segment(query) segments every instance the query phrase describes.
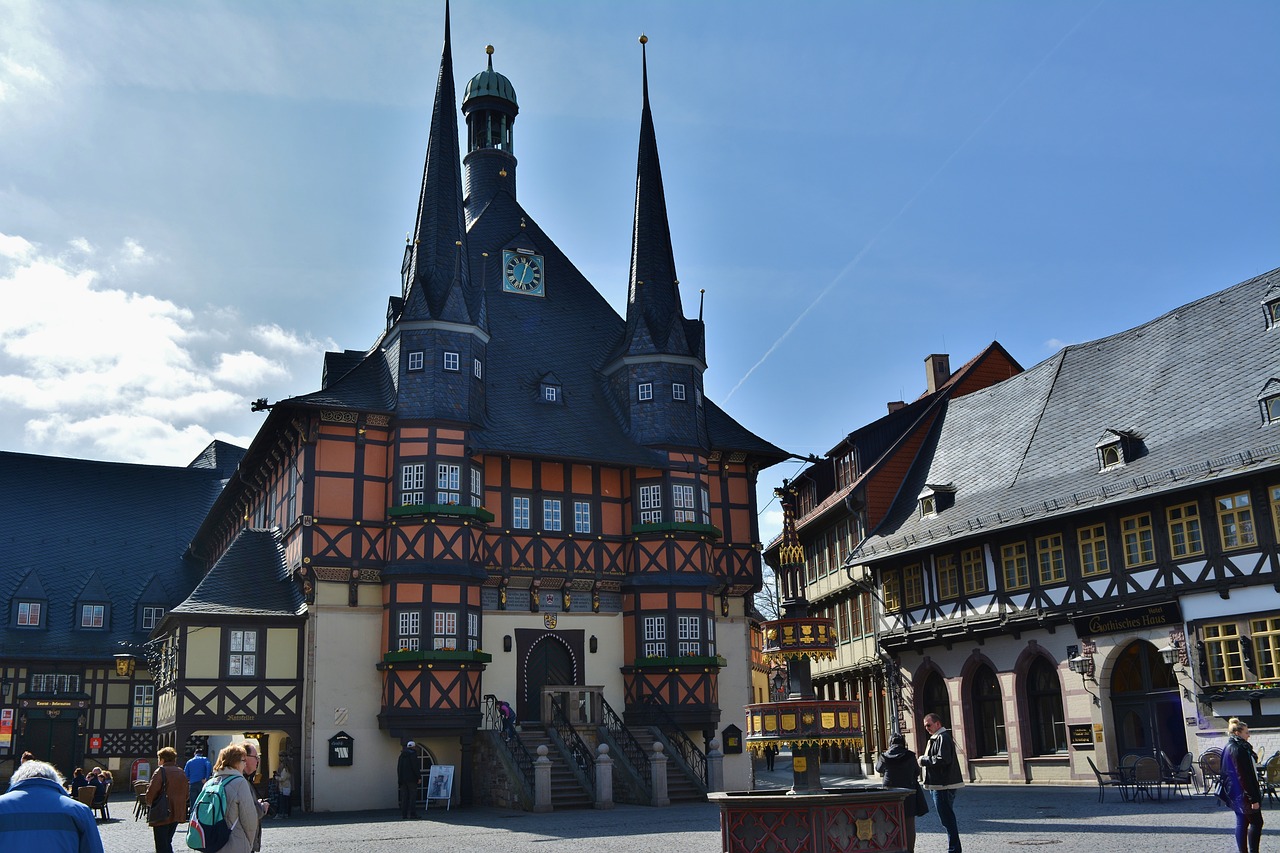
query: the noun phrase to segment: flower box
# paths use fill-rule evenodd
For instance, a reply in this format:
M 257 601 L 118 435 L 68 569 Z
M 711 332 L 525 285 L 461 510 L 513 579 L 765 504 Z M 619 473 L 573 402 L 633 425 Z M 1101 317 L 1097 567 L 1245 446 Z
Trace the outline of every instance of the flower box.
M 686 666 L 697 667 L 704 667 L 708 666 L 723 667 L 727 665 L 727 661 L 724 657 L 718 655 L 714 656 L 687 656 L 665 657 L 639 657 L 635 659 L 634 666 L 642 668 L 666 668 Z
M 439 649 L 437 650 L 407 650 L 389 651 L 383 654 L 382 663 L 392 663 L 444 661 L 457 661 L 487 663 L 492 662 L 492 655 L 479 650 L 463 650 Z
M 417 516 L 433 516 L 455 518 L 467 518 L 489 523 L 494 520 L 494 515 L 484 508 L 458 504 L 423 504 L 419 505 L 395 506 L 388 508 L 388 517 L 395 518 Z
M 669 523 L 643 524 L 636 524 L 632 526 L 632 533 L 637 535 L 646 534 L 669 533 L 686 533 L 699 534 L 718 539 L 723 536 L 723 532 L 713 525 L 691 522 L 671 522 Z

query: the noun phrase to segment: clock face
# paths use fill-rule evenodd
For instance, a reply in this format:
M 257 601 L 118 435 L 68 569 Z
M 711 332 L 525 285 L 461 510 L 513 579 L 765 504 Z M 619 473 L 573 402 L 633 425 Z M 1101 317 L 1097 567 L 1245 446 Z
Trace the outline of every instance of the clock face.
M 544 296 L 543 258 L 539 255 L 518 250 L 503 250 L 503 270 L 504 274 L 503 291 L 508 292 L 540 296 Z

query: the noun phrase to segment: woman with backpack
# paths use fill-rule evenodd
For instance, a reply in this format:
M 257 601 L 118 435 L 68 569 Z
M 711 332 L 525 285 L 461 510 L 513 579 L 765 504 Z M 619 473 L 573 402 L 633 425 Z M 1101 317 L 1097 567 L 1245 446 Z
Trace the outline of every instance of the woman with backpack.
M 257 850 L 260 837 L 260 812 L 257 799 L 250 783 L 243 774 L 247 754 L 243 745 L 233 744 L 222 749 L 214 766 L 214 774 L 210 782 L 220 784 L 226 799 L 226 823 L 231 829 L 230 838 L 221 850 L 227 853 L 253 853 Z
M 156 853 L 173 853 L 172 841 L 178 824 L 186 820 L 189 785 L 185 773 L 177 765 L 177 751 L 171 747 L 164 747 L 158 751 L 158 768 L 151 778 L 145 794 L 145 801 L 148 807 L 148 825 L 152 827 Z

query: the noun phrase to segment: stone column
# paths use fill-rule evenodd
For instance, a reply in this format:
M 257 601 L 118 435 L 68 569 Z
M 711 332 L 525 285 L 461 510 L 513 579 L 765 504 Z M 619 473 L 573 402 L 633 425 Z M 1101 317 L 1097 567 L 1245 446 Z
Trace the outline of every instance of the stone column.
M 707 776 L 708 792 L 716 792 L 725 790 L 723 762 L 724 758 L 719 739 L 713 738 L 710 742 L 706 758 L 707 762 Z
M 551 760 L 547 757 L 548 751 L 547 745 L 540 745 L 537 749 L 538 757 L 534 763 L 535 786 L 533 811 L 537 813 L 543 813 L 552 811 L 551 792 Z
M 663 752 L 664 748 L 662 742 L 657 741 L 653 742 L 653 753 L 650 764 L 651 768 L 651 774 L 652 806 L 666 806 L 670 804 L 668 795 L 667 772 L 667 758 Z
M 608 755 L 609 746 L 602 742 L 597 748 L 598 755 L 595 760 L 595 779 L 596 787 L 594 808 L 599 809 L 610 809 L 614 807 L 612 781 L 614 760 Z

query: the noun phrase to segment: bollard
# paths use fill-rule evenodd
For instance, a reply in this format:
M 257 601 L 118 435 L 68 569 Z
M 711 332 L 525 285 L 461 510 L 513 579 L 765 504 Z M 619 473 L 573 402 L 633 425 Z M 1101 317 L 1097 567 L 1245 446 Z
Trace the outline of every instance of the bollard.
M 598 754 L 595 763 L 596 796 L 594 805 L 595 809 L 610 809 L 614 807 L 612 781 L 613 759 L 608 755 L 609 747 L 606 743 L 600 743 L 597 749 Z
M 666 806 L 670 804 L 668 794 L 667 771 L 667 758 L 663 752 L 664 748 L 662 742 L 657 741 L 653 742 L 653 755 L 651 761 L 652 776 L 651 781 L 652 795 L 651 806 Z
M 708 792 L 717 792 L 725 790 L 723 765 L 724 757 L 720 742 L 716 737 L 710 741 L 707 756 L 707 780 Z
M 551 792 L 551 760 L 547 757 L 548 751 L 547 745 L 540 745 L 537 749 L 538 758 L 534 761 L 534 768 L 535 786 L 533 811 L 539 813 L 552 811 Z

